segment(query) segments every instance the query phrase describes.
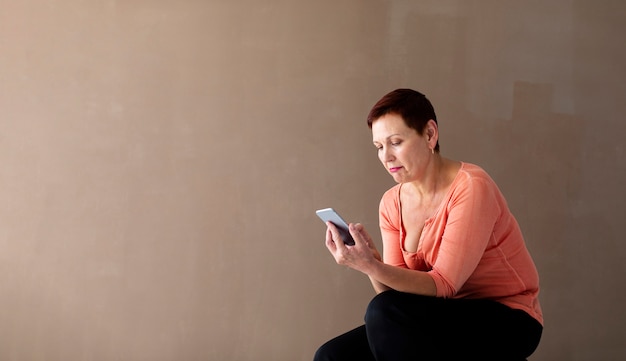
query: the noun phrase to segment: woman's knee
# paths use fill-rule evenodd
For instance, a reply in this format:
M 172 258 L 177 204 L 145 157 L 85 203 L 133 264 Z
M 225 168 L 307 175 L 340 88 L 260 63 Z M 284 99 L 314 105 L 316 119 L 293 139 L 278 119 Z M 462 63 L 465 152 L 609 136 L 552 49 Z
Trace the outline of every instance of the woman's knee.
M 374 326 L 393 318 L 393 314 L 398 311 L 398 298 L 401 297 L 401 293 L 393 290 L 388 290 L 377 295 L 369 302 L 365 315 L 365 322 L 368 326 Z
M 329 343 L 324 344 L 318 348 L 314 356 L 314 361 L 328 361 L 332 360 L 332 348 L 327 344 Z
M 318 348 L 314 357 L 314 361 L 330 361 L 359 359 L 360 360 L 373 360 L 369 350 L 369 346 L 364 325 L 363 325 L 336 337 L 328 341 Z
M 390 290 L 381 293 L 374 297 L 370 302 L 367 308 L 365 316 L 365 323 L 369 326 L 382 325 L 388 323 L 404 323 L 419 316 L 419 320 L 426 320 L 428 317 L 421 312 L 416 310 L 432 309 L 434 304 L 438 302 L 436 298 L 427 296 L 423 296 Z

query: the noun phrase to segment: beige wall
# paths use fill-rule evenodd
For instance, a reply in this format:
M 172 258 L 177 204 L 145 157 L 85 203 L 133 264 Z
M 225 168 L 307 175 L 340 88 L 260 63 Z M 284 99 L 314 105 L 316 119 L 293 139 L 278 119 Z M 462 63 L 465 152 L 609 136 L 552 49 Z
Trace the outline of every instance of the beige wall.
M 13 361 L 66 360 L 310 360 L 316 347 L 326 339 L 359 324 L 372 291 L 363 275 L 336 266 L 323 245 L 324 227 L 314 214 L 315 209 L 333 205 L 350 221 L 361 221 L 377 236 L 377 206 L 380 195 L 392 182 L 377 163 L 364 118 L 371 105 L 385 92 L 405 85 L 425 92 L 435 104 L 440 119 L 443 155 L 480 164 L 499 182 L 520 222 L 542 277 L 542 299 L 546 321 L 545 337 L 533 360 L 624 360 L 625 248 L 621 229 L 624 220 L 626 77 L 625 23 L 626 3 L 619 1 L 336 1 L 157 1 L 0 0 L 0 359 Z

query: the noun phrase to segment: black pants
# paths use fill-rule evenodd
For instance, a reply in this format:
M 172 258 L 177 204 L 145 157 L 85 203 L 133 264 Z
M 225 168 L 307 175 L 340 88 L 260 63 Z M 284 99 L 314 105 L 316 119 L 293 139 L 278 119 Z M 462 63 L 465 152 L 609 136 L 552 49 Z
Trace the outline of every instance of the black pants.
M 314 361 L 359 361 L 476 360 L 512 361 L 523 360 L 534 352 L 539 343 L 543 328 L 540 323 L 523 311 L 512 309 L 495 301 L 462 299 L 447 299 L 421 296 L 394 291 L 387 291 L 378 295 L 370 302 L 365 317 L 365 325 L 359 327 L 327 342 L 318 349 L 315 355 Z

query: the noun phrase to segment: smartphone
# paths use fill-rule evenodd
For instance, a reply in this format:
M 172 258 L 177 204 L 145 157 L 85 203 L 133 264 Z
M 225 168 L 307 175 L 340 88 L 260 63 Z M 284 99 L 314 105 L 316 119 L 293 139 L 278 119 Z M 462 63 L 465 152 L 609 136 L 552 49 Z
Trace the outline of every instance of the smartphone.
M 325 223 L 329 221 L 333 223 L 338 229 L 341 237 L 346 245 L 353 245 L 355 244 L 354 240 L 349 232 L 348 225 L 336 211 L 332 208 L 324 208 L 316 211 L 317 216 Z

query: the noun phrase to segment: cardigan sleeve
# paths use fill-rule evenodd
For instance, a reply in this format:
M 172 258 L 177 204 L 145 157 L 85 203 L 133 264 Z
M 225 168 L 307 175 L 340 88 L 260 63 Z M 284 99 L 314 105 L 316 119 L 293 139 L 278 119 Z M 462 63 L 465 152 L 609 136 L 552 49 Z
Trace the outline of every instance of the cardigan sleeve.
M 498 189 L 491 179 L 478 177 L 467 177 L 461 186 L 457 187 L 449 202 L 447 211 L 448 215 L 445 221 L 443 234 L 438 246 L 437 256 L 430 273 L 434 280 L 437 288 L 437 297 L 452 297 L 458 292 L 475 270 L 482 258 L 494 232 L 494 227 L 501 212 L 497 196 Z

